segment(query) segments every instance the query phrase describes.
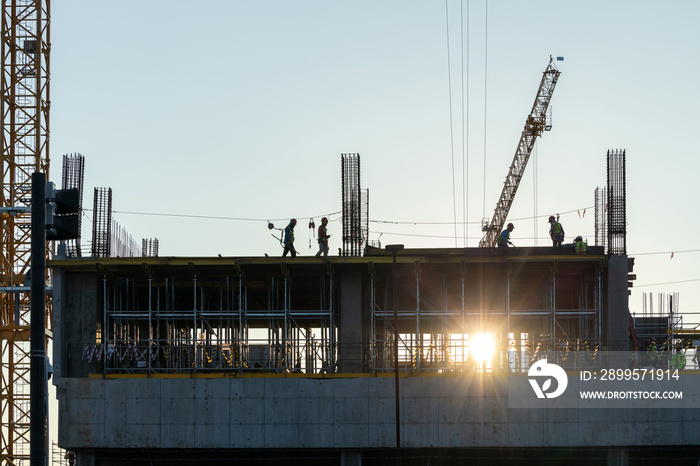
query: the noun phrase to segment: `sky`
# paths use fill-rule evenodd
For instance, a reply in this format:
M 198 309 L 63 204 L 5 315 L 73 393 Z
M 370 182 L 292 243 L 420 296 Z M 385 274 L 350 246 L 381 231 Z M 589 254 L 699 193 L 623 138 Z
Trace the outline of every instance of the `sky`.
M 240 1 L 124 0 L 118 1 L 68 0 L 51 3 L 50 178 L 60 182 L 62 155 L 79 153 L 85 157 L 83 245 L 89 249 L 94 187 L 112 187 L 114 219 L 136 239 L 159 238 L 159 256 L 280 256 L 283 249 L 267 228 L 268 220 L 280 229 L 297 217 L 296 246 L 302 256 L 318 251 L 308 223 L 328 216 L 331 254 L 341 247 L 341 153 L 361 154 L 361 188 L 369 190 L 370 241 L 414 247 L 476 247 L 481 237 L 480 220 L 491 217 L 550 56 L 565 58 L 555 64 L 561 72 L 552 100 L 552 129 L 538 140 L 507 221 L 516 224 L 510 239 L 518 246 L 549 245 L 547 216 L 559 214 L 569 242 L 578 234 L 595 244 L 594 189 L 606 186 L 606 151 L 626 150 L 627 210 L 627 250 L 637 274 L 629 308 L 640 315 L 651 298 L 657 311 L 659 294 L 677 293 L 685 321 L 700 321 L 700 274 L 694 266 L 700 255 L 693 233 L 700 227 L 695 186 L 700 167 L 698 31 L 699 3 L 693 0 L 563 2 L 559 0 L 470 0 Z

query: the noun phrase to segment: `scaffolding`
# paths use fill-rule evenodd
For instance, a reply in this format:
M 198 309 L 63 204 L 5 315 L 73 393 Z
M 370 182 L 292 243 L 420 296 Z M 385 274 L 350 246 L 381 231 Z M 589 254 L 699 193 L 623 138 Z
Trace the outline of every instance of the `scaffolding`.
M 296 276 L 294 270 L 282 264 L 280 271 L 266 270 L 264 275 L 250 274 L 238 266 L 229 274 L 213 275 L 192 267 L 188 276 L 176 275 L 163 278 L 152 276 L 141 278 L 105 277 L 102 284 L 104 332 L 99 333 L 94 344 L 85 343 L 81 360 L 99 364 L 103 373 L 121 373 L 148 372 L 193 374 L 212 372 L 239 374 L 244 372 L 287 373 L 329 373 L 335 371 L 337 331 L 334 314 L 335 291 L 332 269 L 319 276 Z
M 97 330 L 94 341 L 73 341 L 71 364 L 77 364 L 73 377 L 90 373 L 227 373 L 284 373 L 327 374 L 344 370 L 387 374 L 394 370 L 394 319 L 392 258 L 380 249 L 354 263 L 287 263 L 265 258 L 241 262 L 218 259 L 171 264 L 171 260 L 137 258 L 99 261 L 97 269 L 102 278 L 94 299 L 100 304 L 96 315 L 83 314 L 74 317 L 84 322 L 94 319 Z M 398 297 L 399 369 L 405 371 L 423 373 L 482 370 L 489 371 L 526 371 L 535 360 L 546 358 L 571 371 L 595 367 L 602 340 L 606 267 L 603 256 L 513 256 L 504 261 L 488 255 L 445 260 L 443 256 L 415 259 L 399 255 L 397 267 Z M 478 361 L 474 353 L 488 343 L 494 348 L 490 359 Z
M 597 365 L 596 353 L 601 343 L 601 330 L 603 271 L 599 267 L 594 274 L 584 273 L 575 264 L 555 262 L 529 265 L 527 275 L 514 274 L 513 270 L 522 268 L 522 263 L 508 262 L 502 269 L 464 262 L 445 271 L 432 270 L 429 264 L 402 265 L 398 272 L 403 294 L 398 297 L 399 349 L 398 361 L 401 369 L 416 372 L 485 371 L 509 370 L 513 372 L 526 371 L 535 360 L 545 357 L 572 371 Z M 394 370 L 393 349 L 393 308 L 389 282 L 370 273 L 371 334 L 369 366 L 373 372 L 389 372 Z M 493 354 L 486 360 L 480 360 L 475 353 L 482 350 L 485 344 L 492 346 Z M 534 296 L 531 289 L 535 283 L 539 291 Z

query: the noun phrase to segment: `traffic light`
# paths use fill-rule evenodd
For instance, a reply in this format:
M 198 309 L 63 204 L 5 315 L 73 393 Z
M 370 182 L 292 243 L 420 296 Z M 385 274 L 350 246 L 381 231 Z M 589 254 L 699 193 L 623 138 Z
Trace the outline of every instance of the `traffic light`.
M 79 225 L 80 205 L 79 192 L 77 188 L 70 189 L 56 190 L 53 182 L 47 182 L 46 195 L 46 240 L 62 240 L 75 239 L 80 237 Z

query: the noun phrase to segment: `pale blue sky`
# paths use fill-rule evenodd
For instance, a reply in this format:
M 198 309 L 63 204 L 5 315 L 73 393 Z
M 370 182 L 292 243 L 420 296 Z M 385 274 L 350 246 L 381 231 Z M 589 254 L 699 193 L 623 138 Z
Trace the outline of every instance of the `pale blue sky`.
M 297 249 L 304 255 L 316 253 L 316 242 L 309 243 L 308 219 L 330 214 L 331 252 L 340 247 L 341 153 L 361 153 L 362 187 L 370 190 L 370 239 L 416 247 L 463 247 L 464 187 L 468 193 L 468 246 L 478 245 L 481 217 L 491 217 L 550 54 L 566 58 L 556 64 L 562 73 L 553 96 L 553 129 L 538 142 L 509 218 L 517 226 L 511 238 L 518 245 L 548 245 L 546 216 L 561 213 L 568 240 L 579 234 L 594 242 L 594 189 L 606 183 L 606 150 L 627 150 L 628 253 L 636 259 L 637 285 L 670 284 L 634 288 L 631 310 L 641 312 L 641 293 L 680 292 L 681 311 L 700 312 L 700 274 L 694 266 L 700 254 L 694 234 L 698 229 L 696 178 L 700 170 L 698 63 L 700 2 L 596 1 L 589 2 L 489 0 L 466 1 L 236 1 L 124 0 L 118 1 L 70 0 L 52 3 L 51 46 L 51 178 L 59 180 L 62 154 L 79 152 L 86 157 L 86 207 L 91 209 L 93 186 L 113 188 L 115 217 L 136 239 L 158 237 L 161 255 L 246 256 L 282 254 L 266 227 L 268 218 L 282 228 L 291 217 L 298 218 Z M 210 216 L 229 220 L 129 214 L 123 212 Z M 460 39 L 460 8 L 464 16 L 464 44 Z M 464 182 L 463 163 L 468 166 L 468 183 Z M 413 225 L 409 222 L 441 222 L 433 225 Z M 450 132 L 450 81 L 453 125 Z M 468 150 L 462 149 L 463 127 Z M 575 212 L 588 208 L 583 219 Z

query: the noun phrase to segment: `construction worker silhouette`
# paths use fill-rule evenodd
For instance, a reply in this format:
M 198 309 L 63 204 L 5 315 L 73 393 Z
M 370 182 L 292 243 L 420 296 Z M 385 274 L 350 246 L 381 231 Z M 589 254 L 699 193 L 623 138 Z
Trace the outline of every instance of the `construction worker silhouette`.
M 506 229 L 502 231 L 497 241 L 498 250 L 500 254 L 505 255 L 507 250 L 508 246 L 513 244 L 510 240 L 510 234 L 514 229 L 514 225 L 511 223 L 509 223 Z
M 328 219 L 324 216 L 321 221 L 321 224 L 318 229 L 318 236 L 319 250 L 315 256 L 319 257 L 322 253 L 324 257 L 328 256 L 329 247 L 328 244 L 328 240 L 331 236 L 327 234 L 327 229 Z
M 283 257 L 286 257 L 287 254 L 290 253 L 292 257 L 296 257 L 297 253 L 294 247 L 294 228 L 297 222 L 296 219 L 292 218 L 287 226 L 284 231 L 284 235 L 283 240 L 284 248 Z

